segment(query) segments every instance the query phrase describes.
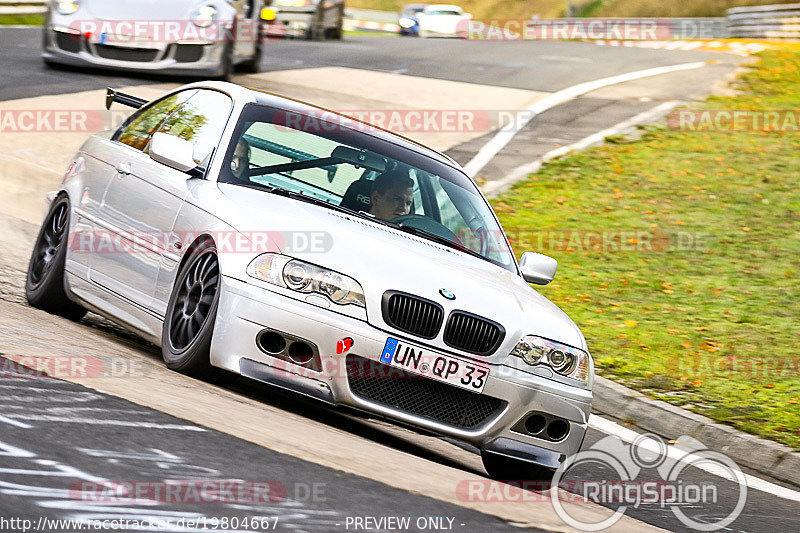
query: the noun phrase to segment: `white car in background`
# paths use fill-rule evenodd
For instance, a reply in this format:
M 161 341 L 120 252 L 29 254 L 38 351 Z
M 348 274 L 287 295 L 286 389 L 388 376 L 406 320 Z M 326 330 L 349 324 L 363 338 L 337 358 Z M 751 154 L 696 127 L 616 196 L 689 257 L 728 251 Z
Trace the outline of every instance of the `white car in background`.
M 432 4 L 427 6 L 418 16 L 419 32 L 419 37 L 431 37 L 435 36 L 450 37 L 458 37 L 460 33 L 467 30 L 466 24 L 473 16 L 469 13 L 465 13 L 461 7 L 455 5 L 437 4 Z

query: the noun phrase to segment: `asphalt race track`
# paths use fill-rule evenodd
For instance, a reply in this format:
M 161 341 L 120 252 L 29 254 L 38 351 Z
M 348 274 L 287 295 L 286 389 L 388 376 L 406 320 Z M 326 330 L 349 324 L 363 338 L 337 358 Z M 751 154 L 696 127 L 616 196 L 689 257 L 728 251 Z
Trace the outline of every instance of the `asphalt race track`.
M 195 525 L 173 525 L 173 531 L 450 531 L 574 530 L 560 521 L 542 492 L 499 504 L 463 495 L 464 482 L 489 483 L 476 454 L 468 447 L 317 405 L 240 378 L 229 386 L 200 382 L 164 369 L 159 350 L 93 314 L 77 324 L 34 310 L 24 303 L 24 271 L 41 212 L 26 208 L 26 212 L 0 213 L 0 517 L 28 520 L 41 531 L 71 531 L 40 519 L 192 519 Z M 476 42 L 347 36 L 343 42 L 271 41 L 258 77 L 237 77 L 236 82 L 273 90 L 293 87 L 270 79 L 287 71 L 336 67 L 550 94 L 576 84 L 626 72 L 696 61 L 713 61 L 701 72 L 683 72 L 598 90 L 548 110 L 530 124 L 486 168 L 498 175 L 559 145 L 569 144 L 665 102 L 686 101 L 707 93 L 741 61 L 725 54 L 605 47 L 573 42 Z M 0 109 L 11 100 L 116 87 L 179 83 L 183 80 L 73 69 L 49 69 L 39 59 L 39 30 L 0 28 Z M 176 482 L 229 482 L 269 489 L 250 501 L 180 502 L 158 497 L 88 501 L 87 488 L 134 482 L 152 487 L 174 486 Z M 734 532 L 800 531 L 799 501 L 750 488 L 740 517 L 723 530 Z M 716 504 L 683 504 L 680 511 L 698 523 L 715 522 L 732 512 L 740 498 L 741 486 L 692 466 L 680 476 L 685 485 L 714 484 Z M 93 357 L 121 370 L 88 378 L 59 380 L 41 376 L 7 359 L 20 356 Z M 628 510 L 615 531 L 695 531 L 680 521 L 670 507 L 644 503 Z M 461 164 L 469 160 L 494 134 L 489 132 L 446 147 Z M 606 479 L 610 473 L 596 465 L 584 465 L 569 473 L 568 481 Z M 0 169 L 4 186 L 12 191 L 28 177 Z M 608 435 L 591 428 L 583 448 L 589 448 Z M 19 524 L 0 523 L 0 531 L 23 531 Z M 659 473 L 646 469 L 639 479 L 659 479 Z M 327 90 L 323 79 L 309 95 Z M 403 529 L 389 517 L 409 520 Z M 59 177 L 53 174 L 50 189 L 57 187 Z

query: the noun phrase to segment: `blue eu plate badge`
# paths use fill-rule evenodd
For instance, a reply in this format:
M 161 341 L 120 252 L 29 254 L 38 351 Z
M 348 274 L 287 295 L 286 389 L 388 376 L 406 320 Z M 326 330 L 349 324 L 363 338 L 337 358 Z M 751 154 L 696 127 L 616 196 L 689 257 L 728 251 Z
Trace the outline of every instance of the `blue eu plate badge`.
M 385 345 L 381 356 L 380 361 L 387 364 L 391 364 L 397 349 L 399 341 L 396 339 L 388 338 Z

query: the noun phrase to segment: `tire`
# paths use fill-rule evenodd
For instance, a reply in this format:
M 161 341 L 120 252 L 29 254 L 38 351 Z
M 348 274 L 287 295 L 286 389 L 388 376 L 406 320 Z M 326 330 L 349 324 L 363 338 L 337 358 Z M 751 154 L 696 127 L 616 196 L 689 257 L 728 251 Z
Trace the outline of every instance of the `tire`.
M 68 299 L 64 284 L 64 269 L 67 251 L 70 214 L 70 202 L 66 194 L 56 198 L 52 203 L 35 242 L 29 263 L 25 287 L 26 299 L 30 305 L 48 312 L 77 321 L 81 319 L 87 312 L 84 308 Z
M 260 73 L 260 68 L 261 62 L 263 55 L 263 43 L 259 41 L 256 45 L 256 50 L 253 57 L 244 62 L 240 64 L 240 71 L 248 73 Z
M 340 40 L 344 37 L 341 28 L 332 27 L 325 30 L 325 39 L 334 40 Z
M 343 3 L 339 11 L 338 21 L 336 27 L 330 28 L 330 38 L 334 40 L 343 40 L 343 32 L 344 10 L 344 5 Z
M 325 40 L 326 33 L 323 24 L 322 12 L 318 9 L 313 16 L 308 29 L 305 35 L 306 40 L 317 41 Z
M 497 480 L 507 481 L 511 480 L 518 481 L 522 480 L 531 481 L 541 481 L 544 485 L 552 480 L 555 470 L 547 468 L 531 463 L 498 455 L 492 453 L 482 452 L 481 456 L 484 467 L 491 478 Z
M 320 41 L 325 40 L 325 34 L 324 29 L 320 26 L 322 25 L 315 22 L 314 21 L 305 34 L 305 39 L 311 41 Z
M 221 72 L 217 77 L 218 80 L 223 81 L 230 81 L 234 73 L 233 50 L 232 43 L 227 43 L 223 52 L 223 55 L 220 66 Z
M 162 332 L 162 355 L 167 367 L 173 370 L 198 377 L 209 377 L 214 373 L 209 360 L 212 336 L 218 306 L 220 277 L 219 264 L 215 245 L 208 239 L 193 246 L 185 262 L 178 273 L 168 305 Z

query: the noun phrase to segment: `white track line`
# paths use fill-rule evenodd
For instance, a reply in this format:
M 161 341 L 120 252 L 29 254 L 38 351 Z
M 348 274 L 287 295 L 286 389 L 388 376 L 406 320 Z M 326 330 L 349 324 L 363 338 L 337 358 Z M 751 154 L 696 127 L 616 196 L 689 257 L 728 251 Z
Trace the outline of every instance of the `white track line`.
M 787 500 L 800 502 L 800 492 L 777 485 L 747 473 L 743 473 L 747 488 L 755 489 Z M 603 433 L 616 436 L 625 442 L 632 443 L 640 434 L 605 418 L 592 414 L 589 420 L 589 426 Z M 671 459 L 691 463 L 695 467 L 722 478 L 735 482 L 724 468 L 716 468 L 703 462 L 697 462 L 700 458 L 693 454 L 687 454 L 679 449 L 667 446 L 667 456 Z M 646 441 L 641 444 L 646 450 L 657 453 L 660 451 L 656 445 L 648 445 L 653 441 Z
M 75 423 L 89 425 L 105 425 L 121 427 L 129 427 L 151 429 L 180 430 L 183 431 L 206 432 L 209 430 L 198 426 L 175 424 L 164 424 L 141 421 L 110 420 L 79 417 L 44 415 L 32 414 L 28 415 L 16 414 L 10 418 L 0 417 L 0 421 L 4 421 L 14 425 L 25 424 L 12 419 L 20 418 L 24 420 L 35 421 L 44 421 L 64 423 Z M 31 427 L 26 424 L 24 426 Z
M 551 108 L 587 93 L 604 87 L 634 80 L 678 71 L 695 69 L 705 67 L 708 62 L 693 62 L 642 70 L 582 83 L 563 89 L 551 94 L 522 111 L 518 114 L 519 120 L 514 120 L 500 130 L 464 167 L 467 174 L 473 177 L 501 151 L 526 124 L 535 116 Z
M 31 425 L 0 415 L 0 423 L 4 423 L 25 429 L 29 429 L 33 427 Z
M 681 103 L 680 102 L 668 101 L 617 124 L 609 128 L 588 136 L 572 144 L 555 149 L 548 152 L 538 159 L 530 163 L 515 168 L 502 179 L 488 182 L 480 188 L 486 196 L 491 196 L 501 192 L 529 174 L 536 172 L 540 169 L 543 163 L 552 159 L 565 155 L 570 152 L 582 150 L 592 145 L 602 143 L 606 137 L 619 134 L 636 125 L 649 122 L 662 116 Z

